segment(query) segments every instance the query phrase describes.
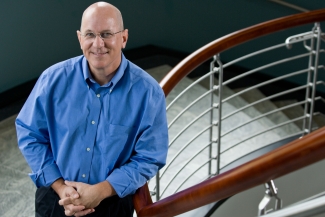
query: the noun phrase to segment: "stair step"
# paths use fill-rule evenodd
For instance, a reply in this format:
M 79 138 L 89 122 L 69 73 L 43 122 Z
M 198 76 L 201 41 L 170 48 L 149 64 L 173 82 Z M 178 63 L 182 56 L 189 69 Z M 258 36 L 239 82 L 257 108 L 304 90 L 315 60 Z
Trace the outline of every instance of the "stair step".
M 292 135 L 297 133 L 301 131 L 300 130 L 299 128 L 295 123 L 291 123 L 274 130 L 282 139 L 288 135 Z M 265 96 L 260 90 L 256 89 L 251 90 L 241 94 L 240 96 L 244 99 L 249 103 L 253 103 L 261 99 L 265 98 Z M 266 113 L 274 110 L 278 108 L 274 103 L 269 100 L 267 100 L 254 105 L 256 109 L 262 113 Z M 276 125 L 277 125 L 289 120 L 289 119 L 283 112 L 279 111 L 279 112 L 274 113 L 267 116 L 269 120 L 270 120 Z M 235 89 L 234 91 L 239 92 L 246 88 Z
M 304 110 L 302 106 L 294 106 L 296 107 L 291 107 L 293 108 L 283 110 L 283 112 L 288 118 L 292 119 L 303 116 L 304 114 Z M 325 126 L 325 118 L 324 114 L 320 113 L 317 114 L 313 116 L 313 120 L 312 129 L 317 129 L 322 127 Z M 278 108 L 283 107 L 297 102 L 297 100 L 282 100 L 280 101 L 275 101 L 274 103 Z M 296 124 L 301 130 L 303 126 L 303 120 L 300 120 L 296 122 Z

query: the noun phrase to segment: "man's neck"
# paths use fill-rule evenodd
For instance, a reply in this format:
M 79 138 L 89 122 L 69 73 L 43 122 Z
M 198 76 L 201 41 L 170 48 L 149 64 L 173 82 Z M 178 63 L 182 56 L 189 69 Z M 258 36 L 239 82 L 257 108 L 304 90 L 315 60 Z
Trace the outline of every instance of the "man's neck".
M 99 69 L 101 70 L 96 69 L 92 69 L 89 65 L 89 70 L 94 80 L 101 86 L 106 84 L 111 81 L 111 80 L 114 76 L 116 73 L 118 68 L 113 71 L 111 70 Z

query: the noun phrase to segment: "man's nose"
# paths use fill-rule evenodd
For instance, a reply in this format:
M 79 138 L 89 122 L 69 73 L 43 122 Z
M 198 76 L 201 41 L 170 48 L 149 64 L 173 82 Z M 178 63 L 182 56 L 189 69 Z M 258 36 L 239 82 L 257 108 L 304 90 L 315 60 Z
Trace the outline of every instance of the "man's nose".
M 100 47 L 104 46 L 104 42 L 102 38 L 101 38 L 99 34 L 97 34 L 94 40 L 93 45 L 95 47 Z

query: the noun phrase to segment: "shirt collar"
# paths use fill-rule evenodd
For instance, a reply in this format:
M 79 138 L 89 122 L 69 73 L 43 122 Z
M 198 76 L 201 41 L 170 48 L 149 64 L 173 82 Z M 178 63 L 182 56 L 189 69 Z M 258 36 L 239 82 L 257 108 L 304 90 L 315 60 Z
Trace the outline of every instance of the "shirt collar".
M 111 88 L 111 90 L 113 90 L 115 86 L 122 77 L 124 75 L 125 69 L 127 66 L 127 62 L 125 57 L 123 53 L 121 53 L 121 61 L 120 65 L 117 70 L 116 73 L 108 84 L 104 85 L 105 86 L 110 86 Z M 83 75 L 86 82 L 87 84 L 87 80 L 89 80 L 93 82 L 95 82 L 91 74 L 88 66 L 88 62 L 86 58 L 84 57 L 83 56 L 82 65 Z M 88 87 L 89 89 L 89 84 Z

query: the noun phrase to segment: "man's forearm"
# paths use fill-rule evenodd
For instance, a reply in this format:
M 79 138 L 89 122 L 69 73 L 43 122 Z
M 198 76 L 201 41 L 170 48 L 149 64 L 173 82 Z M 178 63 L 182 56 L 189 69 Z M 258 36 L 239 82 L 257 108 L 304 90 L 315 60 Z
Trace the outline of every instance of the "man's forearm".
M 97 189 L 97 193 L 98 191 L 101 195 L 101 198 L 104 199 L 111 196 L 116 195 L 116 192 L 112 186 L 109 182 L 105 180 L 105 181 L 99 183 L 95 185 Z
M 58 194 L 61 199 L 66 196 L 61 194 L 63 193 L 61 193 L 63 189 L 63 188 L 65 185 L 63 178 L 60 178 L 58 179 L 54 182 L 53 182 L 51 186 L 54 191 Z

